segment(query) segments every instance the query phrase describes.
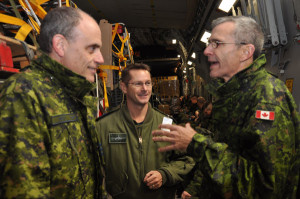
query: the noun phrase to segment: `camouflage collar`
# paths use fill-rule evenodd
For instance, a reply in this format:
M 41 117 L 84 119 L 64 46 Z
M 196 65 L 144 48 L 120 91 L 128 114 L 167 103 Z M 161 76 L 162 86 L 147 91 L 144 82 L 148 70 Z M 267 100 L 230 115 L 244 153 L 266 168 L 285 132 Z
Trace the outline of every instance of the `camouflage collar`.
M 43 53 L 42 54 L 42 55 L 32 62 L 31 66 L 38 68 L 42 70 L 46 70 L 50 75 L 50 79 L 53 81 L 57 80 L 56 81 L 68 94 L 76 98 L 81 99 L 96 86 L 85 79 L 85 78 L 73 72 L 54 60 L 52 59 L 47 55 Z
M 233 92 L 240 89 L 240 88 L 243 84 L 248 82 L 256 76 L 255 72 L 261 69 L 262 69 L 266 62 L 266 59 L 264 54 L 263 54 L 254 61 L 250 66 L 233 76 L 229 81 L 225 83 L 225 82 L 219 79 L 214 80 L 208 85 L 208 89 L 210 93 L 216 97 L 220 95 L 225 95 L 229 94 L 229 95 Z

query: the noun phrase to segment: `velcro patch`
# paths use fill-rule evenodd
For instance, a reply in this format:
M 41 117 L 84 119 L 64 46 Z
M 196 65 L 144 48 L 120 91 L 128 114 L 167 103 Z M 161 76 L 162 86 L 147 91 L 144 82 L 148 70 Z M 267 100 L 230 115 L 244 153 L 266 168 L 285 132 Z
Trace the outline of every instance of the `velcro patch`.
M 53 126 L 56 125 L 64 123 L 73 122 L 77 121 L 78 120 L 77 116 L 73 113 L 74 114 L 65 114 L 61 115 L 51 116 L 51 123 Z
M 126 143 L 127 141 L 127 134 L 123 133 L 110 133 L 109 136 L 109 143 Z

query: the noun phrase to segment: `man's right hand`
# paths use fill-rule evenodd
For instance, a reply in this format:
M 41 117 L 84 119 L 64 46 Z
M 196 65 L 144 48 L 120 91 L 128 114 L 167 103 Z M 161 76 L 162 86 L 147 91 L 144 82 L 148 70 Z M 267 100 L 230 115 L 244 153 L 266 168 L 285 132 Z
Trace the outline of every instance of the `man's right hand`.
M 152 133 L 153 137 L 153 141 L 164 142 L 168 142 L 171 144 L 170 145 L 157 149 L 161 152 L 173 150 L 185 151 L 192 140 L 193 136 L 197 133 L 190 125 L 188 122 L 184 127 L 176 125 L 161 124 L 159 127 L 160 129 L 158 130 L 154 130 Z M 171 131 L 159 130 L 161 129 L 169 129 Z

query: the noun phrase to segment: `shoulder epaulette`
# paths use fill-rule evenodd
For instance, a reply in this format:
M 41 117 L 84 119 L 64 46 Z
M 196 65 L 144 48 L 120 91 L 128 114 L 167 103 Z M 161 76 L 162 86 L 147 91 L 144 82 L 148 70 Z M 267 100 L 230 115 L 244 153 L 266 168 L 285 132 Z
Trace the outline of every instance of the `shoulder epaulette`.
M 175 121 L 175 119 L 173 118 L 174 117 L 163 112 L 157 108 L 156 107 L 152 107 L 154 110 L 174 120 L 172 121 Z
M 116 107 L 118 108 L 115 108 L 106 113 L 105 113 L 101 116 L 96 119 L 96 121 L 98 121 L 113 113 L 119 110 L 120 108 L 121 107 Z

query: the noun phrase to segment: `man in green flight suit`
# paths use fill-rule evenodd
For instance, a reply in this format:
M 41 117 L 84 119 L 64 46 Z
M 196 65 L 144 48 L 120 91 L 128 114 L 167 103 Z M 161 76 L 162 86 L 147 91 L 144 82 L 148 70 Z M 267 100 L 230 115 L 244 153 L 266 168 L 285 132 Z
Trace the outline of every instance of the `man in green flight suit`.
M 95 20 L 87 14 L 78 9 L 66 7 L 52 9 L 43 20 L 39 37 L 39 43 L 42 51 L 42 55 L 19 73 L 12 76 L 4 82 L 0 90 L 0 197 L 7 198 L 101 198 L 101 186 L 102 178 L 100 160 L 95 125 L 97 99 L 87 94 L 94 88 L 94 78 L 97 66 L 103 62 L 103 57 L 100 50 L 102 44 L 100 28 Z
M 210 63 L 210 76 L 217 79 L 211 85 L 211 92 L 215 98 L 213 105 L 211 124 L 209 129 L 200 128 L 197 134 L 188 124 L 184 127 L 172 125 L 161 125 L 160 128 L 168 128 L 170 132 L 158 130 L 153 131 L 153 141 L 170 141 L 171 145 L 158 149 L 162 152 L 175 149 L 185 151 L 196 160 L 196 168 L 194 178 L 182 194 L 182 198 L 196 197 L 201 198 L 252 198 L 256 199 L 287 198 L 296 198 L 299 176 L 299 153 L 300 119 L 294 99 L 283 82 L 268 73 L 264 67 L 266 62 L 265 55 L 260 55 L 264 42 L 264 36 L 258 24 L 250 17 L 231 17 L 217 18 L 212 24 L 213 30 L 207 46 L 204 52 Z
M 193 159 L 182 154 L 173 152 L 161 153 L 158 152 L 158 148 L 166 145 L 153 142 L 151 133 L 160 123 L 165 122 L 172 123 L 171 119 L 154 109 L 149 102 L 152 91 L 152 84 L 151 80 L 150 69 L 148 65 L 136 63 L 128 66 L 122 71 L 122 81 L 120 85 L 123 92 L 126 96 L 126 104 L 122 104 L 121 108 L 103 116 L 96 124 L 98 134 L 103 147 L 105 163 L 104 167 L 105 173 L 106 191 L 115 199 L 174 199 L 177 186 L 183 181 L 185 175 L 193 168 L 194 164 Z

